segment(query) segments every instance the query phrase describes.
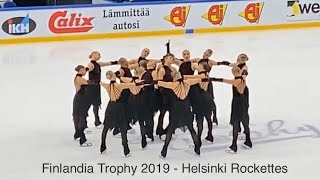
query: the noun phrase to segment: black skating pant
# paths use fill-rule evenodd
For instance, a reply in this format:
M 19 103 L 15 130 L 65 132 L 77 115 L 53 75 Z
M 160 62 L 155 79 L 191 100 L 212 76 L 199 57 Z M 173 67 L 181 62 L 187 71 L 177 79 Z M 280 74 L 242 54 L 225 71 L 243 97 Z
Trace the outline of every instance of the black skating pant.
M 122 141 L 122 145 L 124 149 L 124 153 L 125 155 L 129 154 L 130 150 L 128 145 L 127 134 L 127 130 L 121 130 L 120 128 L 121 137 Z M 106 148 L 106 141 L 108 130 L 111 128 L 109 127 L 104 126 L 102 133 L 101 139 L 101 143 L 100 152 L 102 153 Z
M 204 115 L 196 114 L 196 118 L 198 130 L 198 136 L 200 140 L 201 138 L 201 137 L 203 129 L 203 123 L 205 117 L 206 120 L 208 125 L 208 129 L 207 138 L 213 137 L 212 136 L 212 131 L 213 127 L 211 119 L 211 113 L 209 113 Z
M 172 138 L 172 136 L 175 130 L 174 126 L 170 123 L 168 124 L 170 125 L 168 125 L 166 134 L 165 143 L 161 152 L 161 155 L 164 157 L 166 157 L 167 153 L 167 150 L 170 142 Z M 192 122 L 191 124 L 187 125 L 187 127 L 190 133 L 194 143 L 195 147 L 195 148 L 200 147 L 200 141 L 196 133 L 196 132 L 193 127 L 193 126 Z
M 73 117 L 74 124 L 75 130 L 74 139 L 80 138 L 80 145 L 81 145 L 87 141 L 86 137 L 84 133 L 84 131 L 86 127 L 87 121 L 86 122 L 86 117 L 84 117 L 76 115 L 76 116 Z
M 238 136 L 238 132 L 240 132 L 240 123 L 242 122 L 244 129 L 244 134 L 246 135 L 245 144 L 250 147 L 252 147 L 252 144 L 250 136 L 249 120 L 250 119 L 246 117 L 248 116 L 244 116 L 243 120 L 241 121 L 239 121 L 233 122 L 232 127 L 233 125 L 233 137 L 232 144 L 229 148 L 236 152 L 237 152 L 237 144 Z

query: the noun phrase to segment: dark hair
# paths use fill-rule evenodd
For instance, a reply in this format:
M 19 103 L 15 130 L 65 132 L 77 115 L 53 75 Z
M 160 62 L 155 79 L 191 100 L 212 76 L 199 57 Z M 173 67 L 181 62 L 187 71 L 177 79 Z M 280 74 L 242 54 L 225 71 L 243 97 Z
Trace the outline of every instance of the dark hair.
M 210 65 L 209 67 L 208 63 L 204 62 L 199 63 L 203 66 L 205 71 L 209 72 L 210 70 Z
M 85 67 L 82 65 L 78 65 L 75 69 L 76 72 L 78 72 L 83 68 Z

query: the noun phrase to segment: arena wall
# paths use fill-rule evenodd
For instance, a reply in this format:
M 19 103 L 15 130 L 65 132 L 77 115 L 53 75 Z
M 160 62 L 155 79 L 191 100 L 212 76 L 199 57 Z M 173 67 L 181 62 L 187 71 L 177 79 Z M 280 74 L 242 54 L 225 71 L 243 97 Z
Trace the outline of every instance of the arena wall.
M 0 10 L 0 44 L 37 42 L 111 38 L 127 37 L 148 36 L 170 35 L 196 33 L 210 33 L 244 31 L 250 31 L 291 28 L 320 27 L 320 0 L 277 0 L 245 1 L 241 0 L 231 1 L 220 1 L 215 2 L 211 1 L 183 2 L 141 3 L 131 3 L 87 5 L 43 7 L 8 9 L 4 9 Z

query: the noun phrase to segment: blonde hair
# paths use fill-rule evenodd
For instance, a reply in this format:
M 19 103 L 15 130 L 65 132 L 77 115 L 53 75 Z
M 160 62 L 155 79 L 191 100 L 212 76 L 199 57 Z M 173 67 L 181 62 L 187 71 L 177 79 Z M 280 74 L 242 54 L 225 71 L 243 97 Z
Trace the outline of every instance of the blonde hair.
M 239 67 L 235 67 L 231 69 L 233 70 L 232 71 L 233 75 L 240 74 L 240 68 Z
M 134 70 L 135 76 L 141 76 L 143 73 L 145 69 L 143 67 L 139 67 L 135 69 Z

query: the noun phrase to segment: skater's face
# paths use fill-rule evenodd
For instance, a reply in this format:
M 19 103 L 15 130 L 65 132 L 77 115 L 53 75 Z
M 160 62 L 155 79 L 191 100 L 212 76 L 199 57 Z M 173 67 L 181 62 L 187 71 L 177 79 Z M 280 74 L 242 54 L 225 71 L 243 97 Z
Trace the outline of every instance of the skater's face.
M 100 53 L 95 51 L 95 53 L 94 51 L 91 55 L 92 59 L 96 61 L 100 60 L 101 56 Z
M 173 61 L 174 57 L 170 55 L 168 55 L 167 57 L 166 55 L 165 62 L 171 64 L 173 63 Z
M 204 52 L 203 57 L 204 59 L 208 59 L 212 56 L 213 52 L 211 49 L 209 49 Z
M 156 63 L 153 61 L 148 61 L 147 63 L 147 67 L 148 69 L 152 69 L 156 67 Z
M 183 53 L 183 59 L 186 60 L 190 60 L 190 52 L 188 50 L 184 50 Z
M 237 59 L 237 60 L 239 63 L 243 63 L 249 60 L 248 56 L 245 54 L 240 54 Z
M 142 57 L 146 57 L 145 58 L 150 54 L 150 50 L 146 48 L 144 49 L 143 49 L 142 53 Z
M 79 74 L 84 75 L 86 74 L 86 69 L 84 67 L 82 68 L 78 71 Z

